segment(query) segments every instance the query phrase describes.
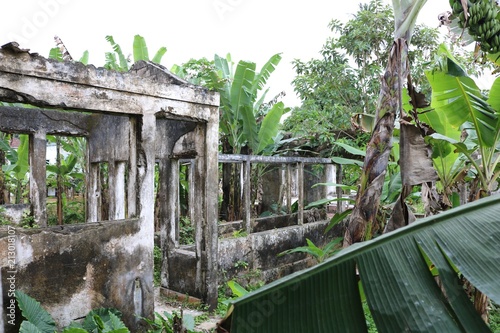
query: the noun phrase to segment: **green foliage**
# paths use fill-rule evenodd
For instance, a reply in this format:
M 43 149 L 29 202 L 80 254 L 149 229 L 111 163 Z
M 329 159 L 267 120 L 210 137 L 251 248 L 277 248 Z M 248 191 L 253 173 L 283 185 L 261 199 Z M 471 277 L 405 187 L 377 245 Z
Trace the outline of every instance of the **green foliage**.
M 495 80 L 488 96 L 484 96 L 473 79 L 467 75 L 466 71 L 444 45 L 442 45 L 433 68 L 426 73 L 433 90 L 432 101 L 431 105 L 434 111 L 422 113 L 421 116 L 436 132 L 426 139 L 433 145 L 433 159 L 437 169 L 443 179 L 451 180 L 443 185 L 451 186 L 458 173 L 462 171 L 466 165 L 460 158 L 460 153 L 467 159 L 480 183 L 483 192 L 489 193 L 496 188 L 496 181 L 499 175 L 498 168 L 499 159 L 497 148 L 500 142 L 500 80 Z M 475 155 L 479 154 L 479 160 Z
M 307 327 L 309 331 L 364 332 L 368 330 L 362 305 L 362 297 L 359 285 L 360 278 L 369 309 L 379 332 L 489 332 L 489 329 L 476 312 L 460 281 L 457 271 L 495 302 L 500 300 L 499 270 L 497 253 L 490 250 L 500 245 L 500 239 L 491 236 L 500 231 L 497 221 L 500 197 L 492 196 L 422 220 L 375 239 L 346 248 L 329 260 L 299 273 L 283 278 L 246 295 L 232 303 L 224 327 L 235 333 L 244 331 L 245 327 L 234 323 L 248 323 L 255 331 L 284 332 L 291 331 L 293 327 Z M 272 312 L 260 317 L 258 323 L 248 321 L 262 304 L 275 304 Z M 440 281 L 438 285 L 425 257 L 429 258 L 439 275 Z M 317 315 L 323 319 L 318 322 Z
M 15 291 L 16 296 L 17 304 L 21 311 L 23 316 L 29 324 L 24 324 L 24 329 L 27 331 L 23 331 L 23 323 L 22 323 L 20 332 L 33 332 L 34 327 L 39 331 L 45 333 L 53 333 L 56 328 L 55 322 L 48 312 L 40 305 L 40 303 L 19 290 Z
M 275 101 L 267 104 L 264 103 L 267 92 L 259 93 L 264 89 L 269 78 L 281 60 L 281 54 L 275 54 L 257 71 L 256 63 L 242 60 L 237 63 L 235 68 L 229 53 L 225 58 L 215 55 L 213 62 L 204 58 L 197 60 L 192 59 L 182 65 L 176 65 L 172 67 L 172 72 L 181 77 L 195 84 L 199 84 L 220 93 L 221 105 L 220 133 L 222 140 L 226 140 L 232 150 L 223 152 L 239 154 L 244 146 L 255 154 L 262 154 L 268 146 L 272 145 L 280 127 L 281 116 L 288 111 L 282 102 Z
M 187 314 L 183 314 L 181 309 L 180 313 L 175 312 L 171 314 L 165 311 L 162 315 L 156 312 L 155 313 L 155 320 L 150 320 L 146 318 L 143 318 L 149 326 L 148 333 L 175 333 L 180 331 L 174 330 L 174 326 L 180 329 L 179 325 L 186 329 L 181 332 L 194 333 L 195 322 L 195 318 L 192 316 Z
M 22 203 L 23 195 L 23 189 L 26 185 L 28 181 L 27 177 L 29 169 L 29 136 L 24 134 L 19 135 L 20 144 L 17 150 L 10 147 L 9 143 L 6 139 L 0 140 L 0 149 L 6 152 L 6 157 L 9 161 L 9 165 L 3 165 L 2 168 L 5 178 L 7 184 L 10 184 L 11 188 L 9 190 L 15 194 L 15 204 Z
M 113 37 L 108 35 L 106 39 L 110 44 L 114 52 L 105 52 L 105 63 L 104 67 L 108 69 L 113 70 L 124 72 L 129 70 L 129 59 L 125 55 L 122 50 L 121 46 L 115 42 Z M 145 39 L 139 35 L 135 35 L 133 43 L 133 54 L 134 62 L 141 60 L 150 61 L 148 50 Z M 165 54 L 167 50 L 165 47 L 161 47 L 155 54 L 155 55 L 151 61 L 156 63 L 160 63 L 164 54 Z
M 296 92 L 302 101 L 301 107 L 293 110 L 291 116 L 285 121 L 284 130 L 291 132 L 294 137 L 302 137 L 308 140 L 313 148 L 321 147 L 325 151 L 325 155 L 332 155 L 331 148 L 342 132 L 350 129 L 352 116 L 359 113 L 374 114 L 377 107 L 380 88 L 380 77 L 387 63 L 387 50 L 393 44 L 394 16 L 392 8 L 379 0 L 373 0 L 368 3 L 360 4 L 358 10 L 349 21 L 343 23 L 337 20 L 330 21 L 329 27 L 332 33 L 323 46 L 320 52 L 321 57 L 305 62 L 299 59 L 293 62 L 296 74 L 293 84 Z M 414 31 L 413 46 L 408 54 L 412 65 L 412 79 L 420 89 L 426 89 L 425 80 L 422 69 L 430 54 L 437 46 L 438 37 L 437 30 L 418 25 Z M 331 149 L 324 149 L 325 145 Z
M 27 229 L 32 228 L 36 228 L 39 226 L 35 224 L 34 223 L 34 218 L 31 213 L 30 210 L 26 209 L 28 210 L 23 210 L 22 215 L 21 221 L 20 222 L 20 226 Z
M 241 297 L 249 293 L 249 291 L 245 289 L 245 288 L 235 281 L 233 280 L 231 280 L 227 282 L 228 287 L 230 288 L 234 296 L 235 295 L 237 297 Z
M 82 197 L 75 197 L 71 199 L 63 199 L 63 224 L 70 224 L 83 223 L 85 220 L 85 203 Z M 48 225 L 57 225 L 57 219 L 56 202 L 47 202 L 47 215 Z
M 178 76 L 191 83 L 197 85 L 206 87 L 209 89 L 215 89 L 218 83 L 218 79 L 214 82 L 212 81 L 215 76 L 214 74 L 216 71 L 214 60 L 210 61 L 205 58 L 199 59 L 191 59 L 187 62 L 181 65 L 173 65 L 170 71 Z
M 187 245 L 194 244 L 195 240 L 195 231 L 193 223 L 190 221 L 189 217 L 183 216 L 180 217 L 179 230 L 179 243 L 183 245 Z
M 342 238 L 338 237 L 331 241 L 321 248 L 316 246 L 311 240 L 306 238 L 307 246 L 299 247 L 282 252 L 277 256 L 282 256 L 286 254 L 297 253 L 297 252 L 302 253 L 306 253 L 310 255 L 315 259 L 317 263 L 321 263 L 336 253 L 341 250 L 341 246 Z
M 248 235 L 245 229 L 241 229 L 233 231 L 232 236 L 232 237 L 237 238 L 242 237 L 246 237 Z
M 0 225 L 8 225 L 12 224 L 12 222 L 10 218 L 5 214 L 6 209 L 2 206 L 0 206 Z
M 495 333 L 500 333 L 500 308 L 497 304 L 493 303 L 491 305 L 491 309 L 489 315 L 489 323 L 491 331 Z
M 72 322 L 69 327 L 63 328 L 63 333 L 126 333 L 130 332 L 120 318 L 121 314 L 118 310 L 102 308 L 90 311 L 84 319 L 82 323 Z M 55 322 L 48 312 L 41 306 L 39 302 L 27 295 L 21 291 L 17 290 L 16 295 L 17 303 L 22 312 L 22 314 L 25 319 L 21 324 L 20 333 L 52 333 L 57 332 Z

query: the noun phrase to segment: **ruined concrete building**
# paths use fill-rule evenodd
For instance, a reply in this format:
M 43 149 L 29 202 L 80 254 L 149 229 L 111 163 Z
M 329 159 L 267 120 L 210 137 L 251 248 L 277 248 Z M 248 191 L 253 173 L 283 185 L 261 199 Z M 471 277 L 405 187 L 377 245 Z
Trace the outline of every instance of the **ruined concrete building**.
M 141 331 L 141 317 L 153 317 L 153 265 L 155 168 L 159 169 L 160 210 L 162 246 L 169 254 L 163 264 L 162 285 L 176 289 L 170 280 L 171 275 L 190 274 L 193 285 L 187 286 L 191 293 L 215 307 L 217 299 L 217 285 L 217 183 L 218 115 L 219 96 L 215 93 L 188 84 L 172 75 L 161 66 L 148 62 L 137 62 L 126 74 L 71 62 L 57 62 L 22 49 L 14 42 L 0 48 L 0 102 L 5 102 L 0 107 L 0 132 L 29 134 L 29 189 L 31 213 L 38 228 L 29 229 L 0 225 L 0 260 L 3 297 L 3 321 L 7 331 L 16 331 L 8 322 L 7 305 L 12 301 L 11 288 L 21 290 L 41 302 L 60 324 L 64 325 L 98 307 L 113 307 L 122 311 L 125 323 L 134 331 Z M 79 224 L 56 226 L 47 226 L 46 136 L 59 135 L 85 137 L 87 141 L 86 220 Z M 190 190 L 196 203 L 190 207 L 190 216 L 195 225 L 196 243 L 191 252 L 178 249 L 178 211 L 166 207 L 177 200 L 178 162 L 188 161 L 194 188 Z M 103 164 L 107 166 L 107 183 L 109 187 L 109 216 L 104 222 L 101 214 L 100 171 Z M 193 266 L 183 271 L 175 271 L 177 257 Z

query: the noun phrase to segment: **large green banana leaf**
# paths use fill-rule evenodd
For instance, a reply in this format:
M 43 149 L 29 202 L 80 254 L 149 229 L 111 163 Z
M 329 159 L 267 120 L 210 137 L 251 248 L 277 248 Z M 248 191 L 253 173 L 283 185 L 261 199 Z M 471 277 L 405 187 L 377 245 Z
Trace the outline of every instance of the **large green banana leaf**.
M 274 71 L 283 57 L 279 53 L 272 56 L 261 69 L 259 73 L 257 74 L 252 86 L 252 94 L 256 99 L 257 92 L 264 88 L 265 85 L 270 76 Z
M 272 283 L 233 302 L 221 327 L 232 333 L 247 332 L 293 333 L 298 332 L 367 332 L 358 280 L 360 280 L 371 312 L 379 332 L 491 332 L 487 326 L 476 313 L 460 282 L 461 274 L 496 303 L 500 303 L 500 196 L 492 196 L 419 221 L 373 240 L 353 245 L 345 249 L 324 263 L 286 277 Z M 435 275 L 436 270 L 443 289 L 438 286 Z
M 280 120 L 285 110 L 283 102 L 278 102 L 270 109 L 264 118 L 258 133 L 258 148 L 253 152 L 256 154 L 260 153 L 265 148 L 272 143 L 274 138 L 278 132 L 280 125 Z
M 457 129 L 467 122 L 471 122 L 476 130 L 480 145 L 485 145 L 491 147 L 495 145 L 499 135 L 500 123 L 496 111 L 487 103 L 480 90 L 472 78 L 468 77 L 466 73 L 454 59 L 445 46 L 441 45 L 439 50 L 439 54 L 444 60 L 441 64 L 443 68 L 437 70 L 427 71 L 426 75 L 432 87 L 432 106 L 439 112 L 443 113 L 448 123 Z
M 252 86 L 256 75 L 256 63 L 244 61 L 238 61 L 234 75 L 234 79 L 231 88 L 231 93 L 230 98 L 231 108 L 233 112 L 234 122 L 238 122 L 242 121 L 242 131 L 239 136 L 237 141 L 242 144 L 246 140 L 252 149 L 257 149 L 258 139 L 258 131 L 253 106 Z M 233 127 L 238 127 L 238 123 L 232 123 Z
M 429 112 L 425 121 L 438 132 L 432 136 L 434 153 L 440 148 L 444 148 L 433 158 L 435 162 L 440 157 L 442 161 L 446 161 L 450 171 L 456 166 L 464 165 L 462 160 L 454 158 L 457 163 L 452 164 L 453 159 L 457 152 L 464 153 L 477 170 L 483 188 L 486 192 L 492 189 L 491 185 L 496 181 L 496 166 L 500 160 L 496 157 L 497 152 L 496 148 L 500 139 L 500 120 L 499 116 L 500 104 L 500 81 L 496 80 L 491 89 L 488 98 L 484 97 L 473 79 L 468 77 L 465 71 L 453 57 L 445 46 L 441 46 L 438 55 L 440 60 L 438 68 L 426 73 L 433 90 L 432 105 L 435 111 Z M 476 162 L 471 153 L 479 148 L 480 162 Z M 467 143 L 462 141 L 461 135 L 463 128 L 468 131 Z M 447 179 L 443 178 L 446 173 L 440 174 L 442 181 Z M 469 148 L 466 144 L 474 144 Z M 429 117 L 434 116 L 435 120 Z M 455 170 L 460 171 L 460 167 Z M 448 178 L 453 181 L 452 177 Z
M 140 35 L 136 35 L 134 36 L 133 47 L 133 52 L 134 62 L 141 61 L 139 60 L 149 61 L 149 55 L 148 50 L 145 39 L 141 36 Z

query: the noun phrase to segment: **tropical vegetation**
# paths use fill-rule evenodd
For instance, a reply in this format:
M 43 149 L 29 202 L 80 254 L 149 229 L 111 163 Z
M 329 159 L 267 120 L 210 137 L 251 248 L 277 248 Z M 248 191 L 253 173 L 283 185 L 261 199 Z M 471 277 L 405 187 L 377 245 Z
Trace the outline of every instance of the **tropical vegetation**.
M 320 263 L 311 269 L 290 276 L 250 293 L 244 292 L 234 282 L 230 286 L 241 298 L 233 300 L 223 327 L 231 331 L 282 332 L 300 331 L 367 332 L 366 318 L 369 314 L 380 332 L 484 332 L 488 332 L 486 309 L 500 303 L 498 268 L 499 229 L 495 214 L 500 207 L 499 197 L 487 197 L 498 191 L 500 132 L 500 79 L 496 80 L 488 91 L 481 90 L 472 74 L 481 71 L 465 64 L 462 55 L 457 56 L 456 45 L 437 44 L 437 30 L 415 25 L 417 15 L 426 0 L 394 0 L 392 9 L 379 0 L 360 5 L 354 17 L 345 24 L 335 20 L 328 25 L 334 35 L 322 47 L 320 60 L 293 61 L 297 75 L 292 84 L 304 104 L 293 110 L 281 128 L 280 120 L 289 110 L 280 100 L 281 94 L 268 100 L 266 83 L 282 59 L 280 54 L 272 55 L 260 69 L 252 61 L 233 62 L 230 55 L 189 61 L 171 68 L 181 78 L 220 93 L 220 152 L 226 154 L 254 154 L 269 155 L 287 152 L 291 142 L 295 144 L 294 153 L 328 156 L 336 163 L 344 166 L 347 183 L 333 185 L 350 190 L 358 184 L 354 208 L 336 215 L 329 227 L 344 220 L 344 250 L 337 254 L 338 237 L 321 249 L 307 238 L 306 245 L 283 253 L 306 252 Z M 85 139 L 48 136 L 57 147 L 56 163 L 47 166 L 48 184 L 57 189 L 56 210 L 53 222 L 63 224 L 68 212 L 70 193 L 84 193 Z M 27 183 L 29 139 L 26 135 L 15 136 L 21 144 L 16 150 L 10 146 L 11 134 L 0 133 L 1 193 L 13 193 L 15 203 L 22 203 Z M 241 193 L 238 166 L 228 164 L 221 167 L 223 191 L 221 213 L 228 219 L 240 218 Z M 41 325 L 51 328 L 55 325 L 49 315 L 31 315 L 41 307 L 20 292 L 17 298 L 26 320 L 20 328 L 26 330 Z M 112 36 L 106 36 L 113 51 L 105 53 L 105 67 L 111 70 L 128 71 L 132 62 Z M 123 331 L 113 312 L 88 314 L 97 331 Z M 133 61 L 150 60 L 145 40 L 137 34 L 133 43 Z M 410 201 L 417 197 L 423 203 L 426 219 L 415 223 Z M 51 50 L 50 57 L 62 61 L 71 56 L 60 40 L 57 47 Z M 194 240 L 191 222 L 183 218 L 180 232 L 188 244 Z M 149 322 L 158 331 L 174 321 L 173 316 Z M 159 63 L 167 50 L 161 47 L 150 61 Z M 155 249 L 155 266 L 161 262 L 161 250 Z M 499 54 L 488 54 L 490 60 L 498 66 Z M 255 169 L 256 179 L 260 179 L 264 169 Z M 90 327 L 75 327 L 73 332 L 82 332 Z M 87 63 L 87 51 L 79 61 Z M 324 205 L 324 200 L 309 206 Z M 188 191 L 185 181 L 182 194 Z M 7 203 L 3 194 L 0 203 Z
M 496 250 L 500 245 L 500 231 L 496 216 L 500 205 L 500 197 L 492 196 L 425 219 L 372 240 L 348 247 L 321 264 L 269 284 L 234 301 L 223 324 L 224 328 L 232 332 L 367 332 L 366 323 L 362 303 L 365 298 L 379 332 L 490 332 L 488 327 L 475 310 L 463 286 L 465 279 L 471 282 L 497 303 L 500 301 L 499 268 L 496 262 L 500 259 Z

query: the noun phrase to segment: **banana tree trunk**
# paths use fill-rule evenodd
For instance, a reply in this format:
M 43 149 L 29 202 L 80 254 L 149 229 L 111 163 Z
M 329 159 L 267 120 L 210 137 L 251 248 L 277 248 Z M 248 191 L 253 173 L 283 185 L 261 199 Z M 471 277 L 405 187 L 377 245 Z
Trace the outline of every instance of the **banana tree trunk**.
M 354 243 L 366 240 L 371 238 L 371 228 L 376 218 L 392 145 L 391 144 L 396 116 L 401 104 L 401 92 L 402 84 L 407 76 L 407 68 L 401 58 L 406 58 L 408 50 L 405 38 L 396 39 L 391 49 L 389 60 L 382 82 L 379 106 L 377 113 L 377 121 L 366 149 L 366 154 L 355 206 L 344 236 L 344 246 L 348 246 Z
M 392 137 L 396 116 L 401 109 L 402 101 L 401 95 L 403 83 L 407 80 L 408 72 L 407 64 L 408 46 L 419 11 L 427 0 L 393 0 L 393 5 L 395 16 L 395 39 L 390 51 L 386 71 L 382 79 L 379 104 L 376 114 L 376 124 L 368 144 L 355 206 L 344 236 L 344 247 L 371 238 L 371 229 L 375 221 L 378 210 L 390 153 Z

